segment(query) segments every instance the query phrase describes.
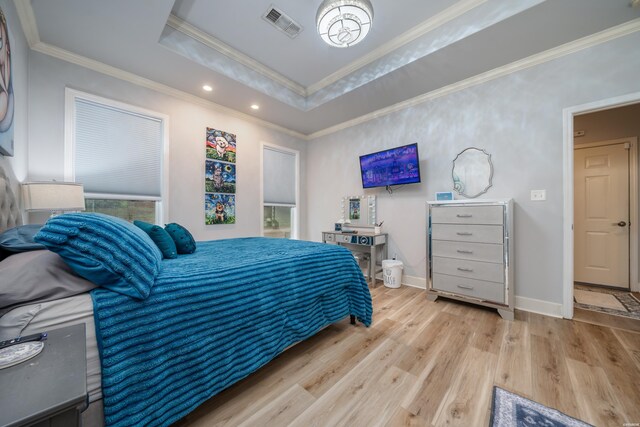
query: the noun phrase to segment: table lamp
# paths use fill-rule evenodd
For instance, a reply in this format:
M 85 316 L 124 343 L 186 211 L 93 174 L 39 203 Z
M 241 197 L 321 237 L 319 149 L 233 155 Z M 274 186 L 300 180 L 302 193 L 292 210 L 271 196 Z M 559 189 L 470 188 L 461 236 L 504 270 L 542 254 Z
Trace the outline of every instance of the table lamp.
M 85 205 L 84 192 L 82 184 L 69 182 L 53 182 L 28 182 L 22 184 L 22 190 L 24 206 L 26 211 L 47 211 L 51 212 L 51 216 L 67 211 L 80 211 L 85 210 Z

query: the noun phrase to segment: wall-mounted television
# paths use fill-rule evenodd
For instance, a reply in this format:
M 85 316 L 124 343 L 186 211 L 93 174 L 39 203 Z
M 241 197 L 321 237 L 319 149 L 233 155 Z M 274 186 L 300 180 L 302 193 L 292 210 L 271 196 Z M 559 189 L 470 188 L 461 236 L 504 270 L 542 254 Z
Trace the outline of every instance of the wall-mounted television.
M 418 183 L 421 181 L 420 176 L 418 149 L 417 143 L 415 143 L 361 156 L 360 157 L 360 165 L 363 188 L 385 187 L 396 185 Z

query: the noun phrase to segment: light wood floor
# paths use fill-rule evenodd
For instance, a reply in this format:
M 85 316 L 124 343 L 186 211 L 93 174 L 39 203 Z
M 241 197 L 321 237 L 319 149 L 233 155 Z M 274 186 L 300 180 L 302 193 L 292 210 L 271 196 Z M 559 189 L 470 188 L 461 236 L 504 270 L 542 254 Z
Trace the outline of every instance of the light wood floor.
M 424 291 L 405 287 L 397 290 L 378 287 L 372 291 L 374 303 L 374 321 L 372 327 L 352 326 L 346 321 L 330 326 L 308 340 L 295 346 L 246 379 L 211 399 L 176 425 L 183 426 L 440 426 L 448 425 L 488 426 L 492 388 L 495 384 L 597 426 L 619 426 L 640 422 L 640 334 L 620 329 L 520 312 L 512 322 L 502 320 L 494 311 L 440 299 L 435 302 L 427 302 Z

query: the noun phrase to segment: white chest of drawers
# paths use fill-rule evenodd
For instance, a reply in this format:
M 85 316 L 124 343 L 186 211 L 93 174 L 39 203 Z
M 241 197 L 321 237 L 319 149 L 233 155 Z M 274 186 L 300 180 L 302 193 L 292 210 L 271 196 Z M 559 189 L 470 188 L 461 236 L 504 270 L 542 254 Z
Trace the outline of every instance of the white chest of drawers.
M 427 271 L 428 282 L 427 297 L 434 302 L 439 297 L 452 298 L 495 308 L 504 319 L 513 320 L 514 314 L 514 269 L 513 201 L 509 199 L 495 201 L 475 200 L 436 202 L 428 202 Z

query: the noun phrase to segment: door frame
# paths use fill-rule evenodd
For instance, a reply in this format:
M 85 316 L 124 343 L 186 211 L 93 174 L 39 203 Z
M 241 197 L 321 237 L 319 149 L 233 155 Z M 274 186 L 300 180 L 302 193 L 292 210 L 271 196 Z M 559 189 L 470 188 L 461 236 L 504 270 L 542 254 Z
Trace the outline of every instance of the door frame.
M 574 142 L 574 116 L 582 114 L 600 111 L 634 104 L 640 102 L 640 91 L 628 94 L 565 108 L 563 110 L 563 242 L 563 277 L 562 281 L 563 295 L 562 314 L 564 318 L 572 319 L 574 306 L 573 302 L 574 262 L 574 236 L 573 227 L 574 211 L 573 207 L 574 201 L 574 166 L 573 162 Z M 636 243 L 635 251 L 637 260 L 638 247 Z M 636 275 L 636 290 L 638 285 Z
M 629 224 L 629 290 L 636 292 L 640 291 L 640 283 L 638 283 L 638 253 L 639 249 L 638 244 L 638 171 L 638 137 L 628 137 L 611 140 L 600 141 L 582 144 L 574 144 L 574 150 L 591 148 L 624 144 L 629 143 Z

